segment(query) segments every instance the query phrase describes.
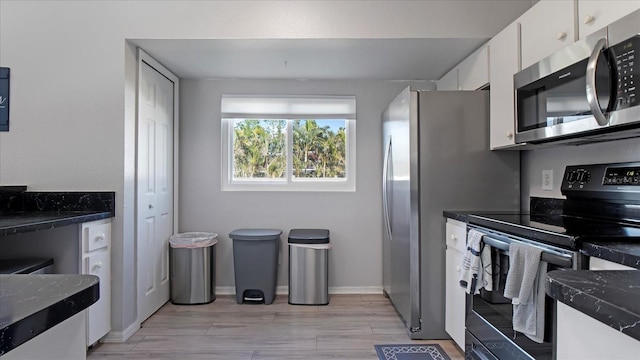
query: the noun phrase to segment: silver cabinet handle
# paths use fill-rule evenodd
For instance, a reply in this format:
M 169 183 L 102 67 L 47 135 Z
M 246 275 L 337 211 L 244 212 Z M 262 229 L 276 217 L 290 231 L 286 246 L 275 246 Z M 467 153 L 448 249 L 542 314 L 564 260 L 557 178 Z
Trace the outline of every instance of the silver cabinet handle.
M 596 85 L 595 87 L 597 62 L 601 51 L 607 47 L 607 41 L 605 38 L 601 38 L 596 44 L 593 51 L 588 60 L 586 72 L 586 93 L 589 106 L 594 117 L 598 124 L 602 126 L 607 125 L 609 121 L 608 116 L 603 113 L 600 107 L 597 97 Z

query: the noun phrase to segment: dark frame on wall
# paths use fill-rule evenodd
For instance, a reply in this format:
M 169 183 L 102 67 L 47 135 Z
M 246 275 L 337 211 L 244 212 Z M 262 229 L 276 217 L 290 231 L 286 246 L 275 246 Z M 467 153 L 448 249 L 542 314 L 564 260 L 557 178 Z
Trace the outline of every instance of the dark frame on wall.
M 10 88 L 9 84 L 10 80 L 10 69 L 6 67 L 0 67 L 0 131 L 9 131 L 9 92 Z

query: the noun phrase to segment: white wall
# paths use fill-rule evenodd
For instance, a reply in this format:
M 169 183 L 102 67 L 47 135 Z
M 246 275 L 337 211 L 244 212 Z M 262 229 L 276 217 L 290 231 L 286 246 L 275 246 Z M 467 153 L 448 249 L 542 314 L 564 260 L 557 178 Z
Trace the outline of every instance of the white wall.
M 0 66 L 11 67 L 11 131 L 0 135 L 0 184 L 26 184 L 33 190 L 110 190 L 116 192 L 116 216 L 113 223 L 113 299 L 112 326 L 115 332 L 127 333 L 136 321 L 135 254 L 133 207 L 135 128 L 135 56 L 125 39 L 191 39 L 200 38 L 223 39 L 315 38 L 323 39 L 463 37 L 490 38 L 531 5 L 530 1 L 488 1 L 154 1 L 50 1 L 0 0 Z
M 278 280 L 278 285 L 288 285 L 286 233 L 293 228 L 325 228 L 330 230 L 333 247 L 330 251 L 329 285 L 332 291 L 375 290 L 381 291 L 381 258 L 382 236 L 380 196 L 382 167 L 381 114 L 385 107 L 407 84 L 398 82 L 366 81 L 311 81 L 225 80 L 183 80 L 180 89 L 181 122 L 180 131 L 180 231 L 210 231 L 220 234 L 217 249 L 217 286 L 234 286 L 232 242 L 227 235 L 234 229 L 251 227 L 278 228 L 284 231 L 282 238 L 283 251 Z M 220 98 L 223 93 L 333 95 L 355 95 L 357 103 L 356 139 L 357 177 L 356 192 L 221 192 Z M 416 88 L 433 89 L 433 83 L 418 83 Z
M 530 196 L 553 198 L 564 198 L 560 191 L 560 187 L 565 167 L 569 165 L 576 165 L 598 163 L 627 162 L 640 160 L 640 139 L 629 139 L 577 146 L 562 146 L 544 149 L 531 150 L 523 151 L 521 155 L 521 178 L 523 182 L 522 186 L 521 203 L 524 208 L 528 209 Z M 542 190 L 542 170 L 553 170 L 553 191 Z

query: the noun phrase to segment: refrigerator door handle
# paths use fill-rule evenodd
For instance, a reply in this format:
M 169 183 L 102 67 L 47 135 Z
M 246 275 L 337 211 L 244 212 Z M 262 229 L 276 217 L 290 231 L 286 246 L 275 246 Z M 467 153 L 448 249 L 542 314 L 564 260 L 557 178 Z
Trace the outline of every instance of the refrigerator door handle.
M 390 240 L 392 240 L 392 231 L 391 226 L 388 200 L 388 185 L 387 187 L 388 179 L 388 175 L 392 141 L 391 136 L 389 136 L 384 156 L 383 165 L 383 176 L 382 180 L 383 198 L 383 210 L 385 229 Z

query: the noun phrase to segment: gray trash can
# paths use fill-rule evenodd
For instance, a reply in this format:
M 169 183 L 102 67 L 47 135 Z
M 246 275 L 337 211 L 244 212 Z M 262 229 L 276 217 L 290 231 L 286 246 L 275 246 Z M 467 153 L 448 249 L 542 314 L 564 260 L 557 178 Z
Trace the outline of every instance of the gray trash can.
M 327 305 L 329 302 L 328 287 L 328 251 L 331 246 L 329 234 L 329 230 L 323 229 L 292 229 L 288 235 L 289 251 L 289 304 L 298 305 Z
M 202 232 L 187 232 L 171 236 L 169 241 L 170 271 L 170 296 L 173 304 L 202 304 L 209 303 L 215 300 L 215 279 L 216 275 L 215 266 L 215 245 L 217 241 L 217 234 Z
M 278 259 L 281 230 L 275 229 L 238 229 L 231 232 L 229 236 L 233 241 L 234 270 L 235 276 L 236 300 L 237 304 L 248 303 L 259 303 L 270 304 L 274 301 L 277 282 Z

